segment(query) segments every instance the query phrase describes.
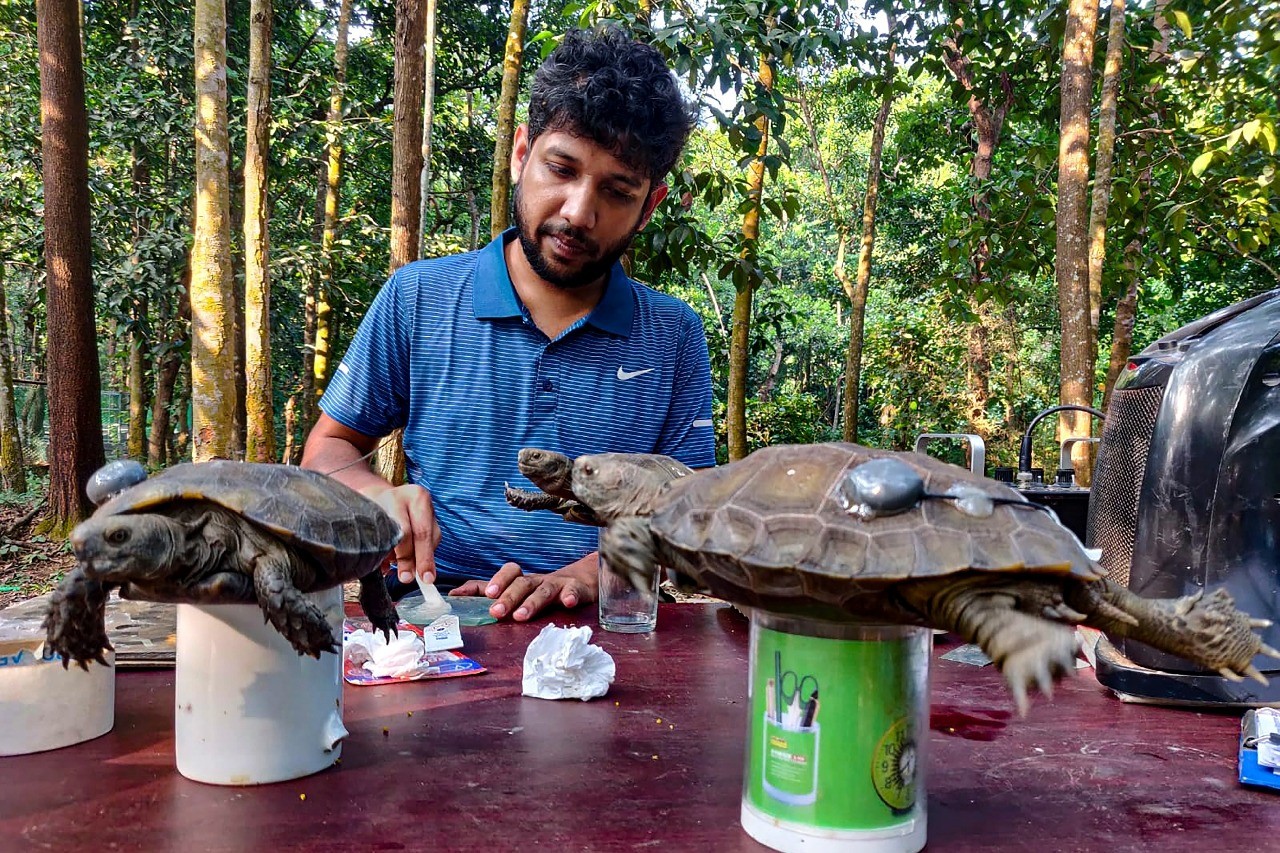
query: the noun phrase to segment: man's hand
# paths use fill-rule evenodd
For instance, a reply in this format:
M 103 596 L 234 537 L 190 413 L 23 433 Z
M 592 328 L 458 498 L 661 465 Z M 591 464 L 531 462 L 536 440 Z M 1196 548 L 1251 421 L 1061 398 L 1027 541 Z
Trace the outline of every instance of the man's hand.
M 435 517 L 430 493 L 422 486 L 407 484 L 396 487 L 372 487 L 364 490 L 365 496 L 375 501 L 400 525 L 403 535 L 393 552 L 397 567 L 399 580 L 403 583 L 414 583 L 417 576 L 427 583 L 434 582 L 436 570 L 433 554 L 441 539 L 440 527 Z
M 476 595 L 498 599 L 490 608 L 490 614 L 498 619 L 509 617 L 516 621 L 527 621 L 548 606 L 557 603 L 567 609 L 594 602 L 597 596 L 598 578 L 598 557 L 594 552 L 581 559 L 552 573 L 525 575 L 518 564 L 511 562 L 505 563 L 489 582 L 470 580 L 450 592 L 451 596 Z

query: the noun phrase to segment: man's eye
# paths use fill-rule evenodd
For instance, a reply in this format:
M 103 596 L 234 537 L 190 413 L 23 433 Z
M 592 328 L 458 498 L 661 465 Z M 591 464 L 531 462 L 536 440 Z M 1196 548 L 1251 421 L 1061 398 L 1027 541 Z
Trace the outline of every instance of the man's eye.
M 564 177 L 568 177 L 572 175 L 571 169 L 560 164 L 554 163 L 548 163 L 547 167 L 549 171 L 558 176 Z

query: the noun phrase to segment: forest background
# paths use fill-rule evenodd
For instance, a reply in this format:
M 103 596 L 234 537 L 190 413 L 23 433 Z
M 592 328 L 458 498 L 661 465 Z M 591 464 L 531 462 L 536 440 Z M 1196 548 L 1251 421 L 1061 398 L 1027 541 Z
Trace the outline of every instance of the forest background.
M 410 260 L 477 248 L 508 224 L 510 140 L 531 72 L 567 28 L 613 21 L 662 51 L 701 107 L 700 121 L 663 204 L 626 259 L 635 277 L 689 302 L 703 318 L 712 354 L 719 458 L 736 459 L 765 444 L 843 439 L 907 450 L 921 432 L 973 432 L 987 441 L 989 465 L 1014 464 L 1018 440 L 1035 414 L 1057 403 L 1105 407 L 1110 384 L 1131 353 L 1192 318 L 1280 285 L 1280 208 L 1276 196 L 1280 2 L 1069 1 L 1050 4 L 888 1 L 803 3 L 640 0 L 192 0 L 0 0 L 0 604 L 44 590 L 67 565 L 65 531 L 88 511 L 82 485 L 105 459 L 135 457 L 151 468 L 214 456 L 296 462 L 329 373 L 388 272 Z M 1036 434 L 1038 458 L 1052 469 L 1060 439 L 1092 429 L 1083 415 Z M 396 447 L 389 443 L 379 463 L 394 472 Z

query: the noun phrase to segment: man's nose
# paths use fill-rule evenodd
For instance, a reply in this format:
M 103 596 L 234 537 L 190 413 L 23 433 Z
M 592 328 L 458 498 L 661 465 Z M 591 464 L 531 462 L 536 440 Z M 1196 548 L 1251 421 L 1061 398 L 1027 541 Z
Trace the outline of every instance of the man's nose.
M 572 226 L 589 230 L 594 226 L 596 218 L 596 192 L 587 181 L 582 181 L 573 184 L 567 188 L 566 195 L 560 210 L 561 216 Z

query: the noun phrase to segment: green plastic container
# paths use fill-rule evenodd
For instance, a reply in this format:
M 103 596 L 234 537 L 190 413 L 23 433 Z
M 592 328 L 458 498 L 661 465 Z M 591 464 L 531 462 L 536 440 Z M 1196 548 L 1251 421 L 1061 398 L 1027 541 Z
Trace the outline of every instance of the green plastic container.
M 923 771 L 928 729 L 928 664 L 933 632 L 923 628 L 838 623 L 758 612 L 752 612 L 750 645 L 749 730 L 741 814 L 743 828 L 756 840 L 779 851 L 856 851 L 860 853 L 917 853 L 926 843 L 926 822 Z

